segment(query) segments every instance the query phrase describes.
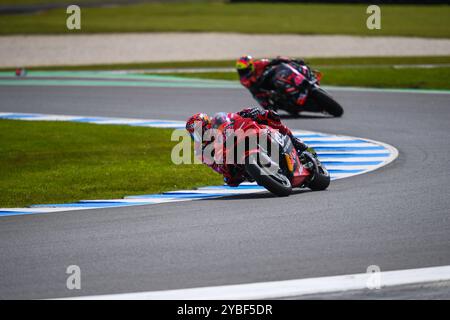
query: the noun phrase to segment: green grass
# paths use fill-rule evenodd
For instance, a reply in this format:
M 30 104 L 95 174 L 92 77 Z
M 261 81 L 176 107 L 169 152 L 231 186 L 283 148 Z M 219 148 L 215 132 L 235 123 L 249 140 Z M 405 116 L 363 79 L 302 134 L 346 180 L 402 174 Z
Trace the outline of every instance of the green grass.
M 9 5 L 14 6 L 37 5 L 58 4 L 66 4 L 72 2 L 69 0 L 0 0 L 0 5 L 3 6 Z M 74 1 L 74 3 L 81 4 L 97 1 L 98 0 L 76 0 L 78 1 Z
M 351 68 L 347 69 L 323 68 L 325 75 L 322 83 L 328 85 L 347 86 L 370 87 L 383 88 L 402 88 L 425 89 L 450 89 L 450 67 L 428 68 L 409 68 L 395 69 L 391 67 L 385 67 L 381 68 Z
M 153 193 L 222 183 L 222 178 L 204 165 L 173 165 L 170 157 L 172 148 L 177 142 L 170 142 L 172 129 L 145 128 L 124 126 L 53 122 L 32 122 L 8 120 L 0 120 L 0 207 L 19 207 L 34 204 L 69 202 L 84 199 L 120 198 L 126 195 Z
M 450 67 L 429 68 L 409 68 L 395 69 L 390 67 L 372 68 L 345 68 L 347 69 L 327 67 L 319 69 L 323 72 L 324 76 L 321 82 L 324 85 L 365 87 L 386 88 L 403 88 L 426 89 L 450 89 Z M 238 81 L 238 75 L 234 72 L 215 72 L 213 73 L 174 73 L 169 75 L 192 78 L 223 80 L 233 80 Z
M 313 67 L 323 71 L 324 75 L 322 83 L 328 85 L 369 87 L 390 88 L 411 88 L 434 89 L 450 89 L 450 76 L 449 72 L 450 56 L 420 57 L 356 57 L 334 58 L 305 58 L 306 62 Z M 38 67 L 28 68 L 32 70 L 70 70 L 74 71 L 91 70 L 116 70 L 186 68 L 219 67 L 233 68 L 235 60 L 221 60 L 217 61 L 158 62 L 125 64 L 103 65 L 73 66 Z M 236 72 L 190 73 L 173 73 L 168 75 L 195 78 L 230 80 L 238 81 Z M 420 68 L 415 65 L 424 65 L 422 64 L 447 65 L 433 68 Z M 14 70 L 9 67 L 1 70 Z M 395 68 L 399 64 L 404 68 Z
M 0 34 L 29 34 L 74 33 L 125 32 L 150 32 L 173 31 L 264 33 L 278 34 L 282 33 L 303 34 L 389 35 L 450 38 L 450 5 L 430 5 L 426 6 L 410 5 L 381 5 L 382 23 L 381 30 L 368 30 L 366 26 L 366 5 L 336 4 L 322 4 L 248 3 L 240 4 L 218 3 L 149 3 L 119 7 L 95 8 L 82 8 L 82 31 L 71 31 L 66 29 L 66 14 L 64 9 L 56 9 L 29 15 L 2 15 L 0 22 Z
M 450 56 L 442 56 L 440 57 L 371 57 L 337 58 L 317 58 L 305 59 L 313 68 L 317 68 L 324 73 L 322 83 L 326 85 L 367 87 L 390 88 L 410 88 L 433 89 L 450 89 L 450 66 L 445 66 L 430 68 L 425 68 L 414 66 L 424 64 L 450 64 Z M 236 72 L 221 72 L 187 73 L 173 73 L 168 75 L 195 78 L 225 80 L 230 80 L 237 81 L 238 79 Z M 186 63 L 180 67 L 233 67 L 233 61 L 221 61 L 217 62 L 209 61 L 201 64 L 194 63 Z M 154 67 L 164 68 L 166 64 L 160 64 Z M 394 67 L 401 64 L 402 68 Z
M 91 65 L 69 66 L 38 66 L 27 68 L 30 70 L 38 70 L 42 71 L 47 70 L 51 71 L 54 70 L 77 71 L 90 70 L 94 71 L 101 70 L 122 70 L 145 69 L 162 69 L 185 68 L 203 68 L 214 67 L 212 68 L 223 67 L 234 68 L 235 60 L 210 60 L 208 61 L 176 61 L 158 62 L 136 63 L 110 64 Z M 414 56 L 410 57 L 351 57 L 329 58 L 305 58 L 306 62 L 316 67 L 332 66 L 367 65 L 380 65 L 412 64 L 450 64 L 450 56 Z M 0 68 L 0 71 L 8 71 L 13 70 L 16 68 Z
M 322 83 L 326 85 L 345 86 L 371 87 L 384 88 L 409 88 L 432 89 L 450 89 L 450 66 L 446 66 L 430 68 L 418 67 L 414 65 L 435 64 L 450 64 L 450 56 L 437 56 L 435 57 L 358 57 L 336 58 L 306 58 L 305 61 L 314 68 L 318 69 L 324 73 L 324 77 Z M 213 72 L 211 73 L 174 73 L 169 75 L 220 80 L 238 80 L 238 75 L 234 72 Z M 211 67 L 216 67 L 233 66 L 235 61 L 220 61 L 219 63 L 209 62 L 203 62 Z M 399 64 L 403 68 L 398 68 Z M 163 65 L 158 66 L 163 68 Z
M 234 67 L 234 60 L 215 60 L 213 61 L 186 61 L 178 62 L 174 61 L 172 62 L 156 62 L 134 63 L 105 64 L 93 65 L 65 66 L 39 66 L 29 67 L 28 70 L 51 71 L 55 70 L 74 71 L 83 71 L 114 70 L 151 69 L 158 68 L 165 69 L 177 68 L 218 67 Z M 0 68 L 0 71 L 4 71 L 15 70 L 15 68 Z
M 107 0 L 79 0 L 75 1 L 67 0 L 0 0 L 0 5 L 13 5 L 17 6 L 22 5 L 30 5 L 62 4 L 72 3 L 78 5 L 88 3 L 101 3 L 108 4 L 113 1 Z M 194 2 L 222 2 L 219 0 L 177 0 L 177 2 L 191 3 Z M 114 0 L 117 4 L 119 1 L 125 3 L 129 0 Z M 153 0 L 147 0 L 147 2 L 152 2 L 150 1 L 157 2 Z M 161 0 L 158 2 L 162 2 L 165 0 Z M 140 1 L 145 3 L 145 0 Z

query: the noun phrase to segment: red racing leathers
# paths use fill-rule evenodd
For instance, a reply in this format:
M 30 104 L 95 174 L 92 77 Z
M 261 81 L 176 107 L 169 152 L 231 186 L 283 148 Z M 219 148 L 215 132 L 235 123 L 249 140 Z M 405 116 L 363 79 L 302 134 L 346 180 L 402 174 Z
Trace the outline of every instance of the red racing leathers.
M 228 117 L 235 122 L 236 127 L 239 127 L 239 118 L 248 118 L 258 123 L 266 125 L 278 130 L 281 134 L 290 136 L 295 147 L 301 152 L 302 152 L 308 148 L 301 140 L 293 136 L 291 130 L 281 122 L 279 115 L 275 111 L 269 110 L 262 110 L 257 107 L 252 108 L 247 108 L 235 113 L 229 113 Z M 230 186 L 234 187 L 246 180 L 245 173 L 242 169 L 234 165 L 224 163 L 222 164 L 218 164 L 212 161 L 207 162 L 203 161 L 203 162 L 217 172 L 224 176 L 224 181 Z M 205 148 L 207 144 L 202 147 Z

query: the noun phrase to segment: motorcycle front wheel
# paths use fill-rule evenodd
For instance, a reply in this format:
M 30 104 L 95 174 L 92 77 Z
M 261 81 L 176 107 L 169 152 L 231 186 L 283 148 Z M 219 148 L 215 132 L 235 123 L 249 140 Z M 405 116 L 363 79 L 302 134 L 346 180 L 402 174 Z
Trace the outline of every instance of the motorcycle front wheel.
M 260 164 L 261 163 L 257 161 L 255 153 L 247 159 L 245 166 L 247 173 L 261 186 L 278 196 L 286 196 L 290 195 L 292 191 L 292 187 L 290 182 L 288 178 L 282 174 L 278 172 L 274 172 L 270 171 L 265 167 Z M 269 156 L 260 153 L 260 157 L 267 157 Z
M 335 117 L 340 117 L 343 115 L 344 111 L 340 104 L 335 101 L 331 96 L 322 89 L 321 88 L 317 88 L 310 93 L 311 97 L 322 110 L 326 112 Z
M 320 166 L 319 168 L 319 172 L 316 172 L 313 179 L 308 185 L 309 188 L 314 191 L 321 191 L 327 189 L 330 184 L 331 179 L 329 174 L 324 172 Z

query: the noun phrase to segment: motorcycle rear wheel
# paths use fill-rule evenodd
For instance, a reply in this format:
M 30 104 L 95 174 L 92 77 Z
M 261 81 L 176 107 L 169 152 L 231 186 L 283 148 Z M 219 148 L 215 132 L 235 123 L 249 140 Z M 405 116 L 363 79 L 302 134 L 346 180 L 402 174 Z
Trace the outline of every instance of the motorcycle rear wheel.
M 327 189 L 330 184 L 331 179 L 329 174 L 325 174 L 322 169 L 320 165 L 318 168 L 318 172 L 315 172 L 313 180 L 308 184 L 308 186 L 311 190 L 316 191 L 321 191 Z

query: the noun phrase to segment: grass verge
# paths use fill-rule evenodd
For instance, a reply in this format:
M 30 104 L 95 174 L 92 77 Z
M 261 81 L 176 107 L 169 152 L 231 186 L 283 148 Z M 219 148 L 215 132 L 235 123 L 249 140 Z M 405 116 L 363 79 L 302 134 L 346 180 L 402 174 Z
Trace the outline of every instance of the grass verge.
M 126 70 L 149 69 L 170 69 L 193 68 L 219 68 L 224 67 L 233 68 L 236 60 L 205 60 L 201 61 L 171 61 L 153 62 L 131 63 L 103 64 L 71 66 L 43 66 L 29 67 L 28 70 L 65 70 L 69 71 L 98 70 Z M 411 57 L 351 57 L 329 58 L 304 58 L 307 63 L 317 67 L 329 66 L 382 65 L 400 65 L 409 64 L 413 65 L 426 64 L 450 64 L 450 56 L 415 56 Z M 0 68 L 0 71 L 10 70 L 14 70 L 14 68 Z
M 398 69 L 390 67 L 370 68 L 347 68 L 325 67 L 320 69 L 324 75 L 321 83 L 325 85 L 365 87 L 386 88 L 401 88 L 424 89 L 450 89 L 450 67 L 424 68 L 402 68 Z M 175 76 L 195 78 L 222 80 L 238 80 L 238 75 L 234 72 L 215 72 L 213 73 L 180 73 L 166 74 Z
M 83 199 L 103 199 L 120 198 L 127 195 L 153 193 L 222 183 L 222 178 L 203 165 L 174 165 L 171 160 L 172 147 L 177 143 L 170 141 L 172 129 L 145 128 L 113 125 L 102 125 L 60 122 L 34 122 L 7 120 L 0 120 L 0 199 L 0 207 L 20 207 L 33 204 L 60 203 L 75 201 Z
M 322 83 L 327 85 L 369 87 L 390 88 L 450 89 L 450 56 L 415 56 L 411 57 L 356 57 L 334 58 L 305 58 L 305 61 L 313 67 L 323 71 L 324 75 Z M 134 63 L 128 64 L 69 66 L 37 67 L 28 68 L 30 70 L 65 70 L 69 71 L 98 70 L 122 70 L 153 69 L 214 68 L 233 68 L 235 60 L 167 62 Z M 226 80 L 238 80 L 236 72 L 178 72 L 176 73 L 163 73 L 167 75 L 195 78 Z M 12 71 L 12 68 L 4 68 L 0 71 Z M 425 67 L 430 64 L 430 68 Z
M 77 71 L 90 70 L 96 71 L 101 70 L 116 70 L 151 69 L 164 69 L 187 68 L 209 68 L 224 67 L 233 68 L 235 64 L 235 60 L 209 60 L 207 61 L 176 61 L 156 62 L 134 63 L 110 64 L 70 66 L 38 66 L 27 68 L 30 70 L 38 70 L 42 71 L 47 70 L 51 71 L 56 70 Z M 411 64 L 409 65 L 428 64 L 450 64 L 450 56 L 412 56 L 408 57 L 350 57 L 328 58 L 304 58 L 307 63 L 317 67 L 340 66 L 352 66 L 356 65 L 360 66 L 367 65 L 367 66 L 400 65 Z M 14 68 L 0 68 L 0 71 L 7 71 L 14 70 Z
M 154 3 L 96 8 L 82 8 L 82 26 L 80 31 L 71 31 L 66 28 L 67 15 L 64 9 L 57 9 L 26 15 L 2 15 L 0 22 L 0 34 L 39 34 L 125 32 L 183 32 L 187 31 L 200 32 L 232 32 L 262 34 L 330 34 L 404 36 L 437 37 L 446 38 L 450 37 L 450 5 L 380 5 L 382 14 L 382 28 L 378 30 L 370 30 L 366 27 L 367 5 L 361 4 L 308 4 L 266 3 L 242 3 L 238 4 L 222 3 L 194 3 Z
M 450 89 L 450 56 L 438 56 L 434 57 L 358 57 L 336 58 L 307 58 L 304 60 L 314 68 L 318 69 L 324 73 L 322 84 L 340 86 L 374 87 L 379 88 L 405 88 L 428 89 Z M 234 72 L 204 72 L 198 73 L 186 72 L 184 73 L 169 73 L 169 75 L 193 78 L 224 80 L 232 80 L 237 81 L 239 76 Z M 234 65 L 233 61 L 207 61 L 199 63 L 193 62 L 180 64 L 177 68 L 190 67 L 230 67 Z M 169 66 L 164 63 L 160 63 L 152 67 L 164 69 Z M 425 67 L 429 65 L 433 67 Z

